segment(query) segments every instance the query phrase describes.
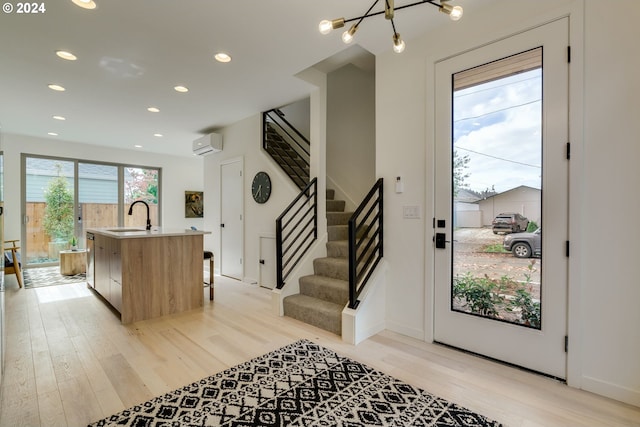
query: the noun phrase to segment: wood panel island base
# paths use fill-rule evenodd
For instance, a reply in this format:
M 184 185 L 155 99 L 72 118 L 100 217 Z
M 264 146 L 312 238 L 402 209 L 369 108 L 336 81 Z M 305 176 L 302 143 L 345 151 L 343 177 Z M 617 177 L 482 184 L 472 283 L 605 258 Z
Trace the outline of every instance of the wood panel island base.
M 94 237 L 93 257 L 93 263 L 89 260 L 89 268 L 93 265 L 93 282 L 88 280 L 88 286 L 93 288 L 121 314 L 121 323 L 126 324 L 203 307 L 203 235 L 211 232 L 197 231 L 163 231 L 162 229 L 149 231 L 125 229 L 91 229 L 86 232 Z

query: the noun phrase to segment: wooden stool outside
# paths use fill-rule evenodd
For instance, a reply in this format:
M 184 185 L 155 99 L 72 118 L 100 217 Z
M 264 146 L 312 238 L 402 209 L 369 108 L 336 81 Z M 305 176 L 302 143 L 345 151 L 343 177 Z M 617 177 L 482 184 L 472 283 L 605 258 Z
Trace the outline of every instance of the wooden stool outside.
M 75 275 L 87 272 L 86 271 L 86 249 L 79 249 L 77 250 L 64 250 L 59 252 L 59 266 L 61 275 Z
M 210 267 L 209 276 L 209 280 L 210 300 L 214 300 L 214 256 L 213 252 L 208 251 L 204 251 L 204 260 L 209 260 Z
M 4 248 L 5 252 L 4 257 L 4 270 L 5 274 L 15 274 L 20 288 L 22 288 L 23 279 L 20 264 L 21 261 L 19 256 L 18 251 L 21 248 L 15 245 L 18 240 L 10 240 L 4 242 L 5 244 L 9 243 L 12 245 Z M 9 250 L 11 253 L 11 259 L 8 258 Z

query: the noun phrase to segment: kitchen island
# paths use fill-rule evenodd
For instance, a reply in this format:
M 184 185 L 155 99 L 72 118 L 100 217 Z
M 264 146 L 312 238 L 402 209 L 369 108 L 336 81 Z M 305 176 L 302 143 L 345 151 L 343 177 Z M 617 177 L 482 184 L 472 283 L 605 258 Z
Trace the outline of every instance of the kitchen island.
M 149 319 L 203 307 L 203 235 L 211 232 L 186 230 L 167 230 L 160 228 L 149 230 L 130 228 L 102 228 L 86 230 L 88 246 L 87 283 L 120 313 L 123 324 Z

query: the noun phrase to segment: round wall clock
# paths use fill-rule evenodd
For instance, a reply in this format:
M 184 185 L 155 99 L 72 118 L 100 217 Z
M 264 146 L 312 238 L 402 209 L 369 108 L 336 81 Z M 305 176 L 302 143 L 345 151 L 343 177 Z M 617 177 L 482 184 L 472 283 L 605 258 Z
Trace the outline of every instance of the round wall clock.
M 251 189 L 254 200 L 258 203 L 265 203 L 269 199 L 271 192 L 271 183 L 269 175 L 265 172 L 261 171 L 254 176 Z

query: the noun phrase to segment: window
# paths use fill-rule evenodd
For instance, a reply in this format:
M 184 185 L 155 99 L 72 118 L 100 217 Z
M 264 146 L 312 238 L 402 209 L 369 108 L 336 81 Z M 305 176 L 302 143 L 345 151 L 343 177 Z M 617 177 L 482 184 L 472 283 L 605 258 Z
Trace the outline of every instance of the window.
M 159 203 L 161 169 L 127 165 L 109 164 L 69 159 L 23 155 L 23 173 L 25 177 L 24 202 L 23 212 L 25 217 L 23 229 L 25 238 L 23 252 L 24 262 L 28 265 L 49 265 L 58 263 L 58 251 L 68 249 L 72 237 L 77 237 L 79 247 L 84 248 L 86 229 L 91 228 L 126 226 L 140 226 L 146 224 L 146 209 L 134 209 L 131 216 L 127 215 L 129 205 L 136 200 L 143 200 L 149 204 L 152 224 L 160 224 Z

